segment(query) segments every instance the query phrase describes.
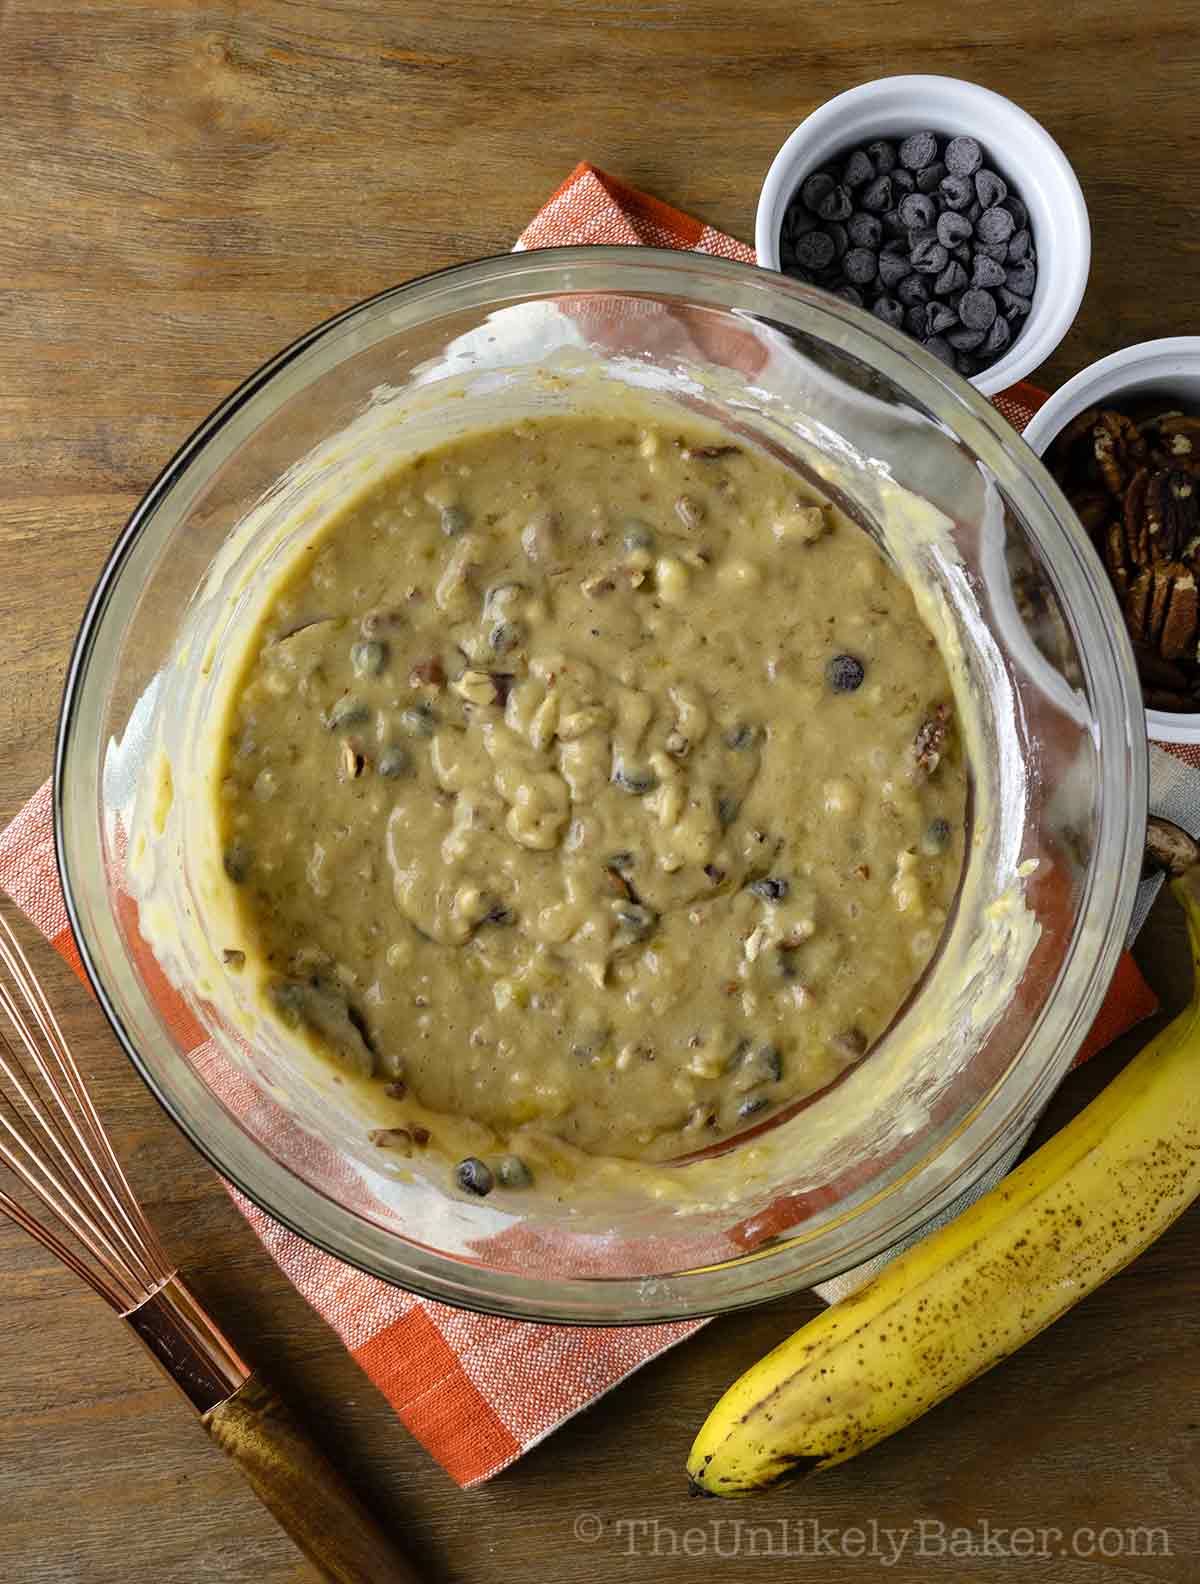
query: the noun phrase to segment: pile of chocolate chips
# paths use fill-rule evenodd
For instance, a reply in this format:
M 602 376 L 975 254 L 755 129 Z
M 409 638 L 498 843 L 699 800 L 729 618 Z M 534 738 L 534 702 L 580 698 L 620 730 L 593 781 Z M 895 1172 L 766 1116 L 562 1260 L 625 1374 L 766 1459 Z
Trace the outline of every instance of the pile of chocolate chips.
M 853 149 L 807 176 L 789 204 L 780 232 L 781 267 L 786 274 L 830 290 L 858 307 L 868 306 L 885 323 L 905 329 L 945 363 L 967 376 L 983 371 L 1005 353 L 1029 314 L 1036 282 L 1036 263 L 1025 205 L 998 174 L 985 165 L 982 145 L 969 135 L 945 138 L 924 130 L 895 143 L 884 139 Z

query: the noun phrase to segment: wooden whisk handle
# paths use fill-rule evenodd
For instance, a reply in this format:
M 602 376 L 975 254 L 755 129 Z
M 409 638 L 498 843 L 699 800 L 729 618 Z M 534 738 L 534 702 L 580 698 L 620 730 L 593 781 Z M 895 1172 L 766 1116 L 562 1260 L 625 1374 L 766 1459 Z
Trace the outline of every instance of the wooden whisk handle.
M 420 1584 L 417 1576 L 271 1387 L 251 1371 L 177 1274 L 124 1318 L 197 1411 L 210 1437 L 242 1472 L 261 1502 L 330 1584 Z
M 212 1441 L 235 1463 L 263 1503 L 306 1556 L 332 1584 L 418 1584 L 418 1578 L 271 1387 L 254 1374 L 233 1395 L 201 1416 Z

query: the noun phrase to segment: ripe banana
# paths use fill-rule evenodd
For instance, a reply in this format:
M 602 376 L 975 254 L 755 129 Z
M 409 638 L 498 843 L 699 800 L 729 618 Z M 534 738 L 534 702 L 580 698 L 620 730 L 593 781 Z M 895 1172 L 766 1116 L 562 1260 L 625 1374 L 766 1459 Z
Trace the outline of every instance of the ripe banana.
M 1191 1004 L 1137 1055 L 1089 1106 L 997 1186 L 950 1223 L 896 1258 L 866 1286 L 831 1307 L 763 1358 L 731 1386 L 709 1414 L 692 1447 L 687 1467 L 695 1493 L 731 1497 L 754 1494 L 786 1477 L 841 1463 L 900 1429 L 1015 1350 L 1143 1251 L 1200 1193 L 1200 875 L 1195 846 L 1183 837 L 1192 866 L 1184 871 L 1177 849 L 1173 888 L 1186 913 L 1196 980 Z

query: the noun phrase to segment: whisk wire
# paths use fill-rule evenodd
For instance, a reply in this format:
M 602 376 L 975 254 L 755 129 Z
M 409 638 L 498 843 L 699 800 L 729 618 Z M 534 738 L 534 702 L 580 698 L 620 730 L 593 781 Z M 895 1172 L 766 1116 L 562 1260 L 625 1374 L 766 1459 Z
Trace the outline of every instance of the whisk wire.
M 136 1200 L 104 1130 L 63 1032 L 8 922 L 0 916 L 0 963 L 9 975 L 27 1010 L 27 1016 L 6 982 L 0 978 L 0 1002 L 25 1056 L 0 1029 L 0 1070 L 29 1113 L 25 1117 L 11 1095 L 0 1088 L 0 1157 L 90 1256 L 98 1270 L 79 1259 L 57 1233 L 38 1222 L 7 1194 L 0 1194 L 0 1207 L 122 1313 L 141 1303 L 174 1273 L 171 1264 Z

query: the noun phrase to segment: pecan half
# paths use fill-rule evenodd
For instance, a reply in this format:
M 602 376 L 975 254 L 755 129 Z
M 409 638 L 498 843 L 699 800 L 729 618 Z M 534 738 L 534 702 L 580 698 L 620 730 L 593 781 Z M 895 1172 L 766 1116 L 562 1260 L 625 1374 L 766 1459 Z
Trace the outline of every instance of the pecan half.
M 1145 460 L 1147 452 L 1146 441 L 1129 417 L 1108 408 L 1100 413 L 1093 428 L 1093 454 L 1099 476 L 1111 493 L 1118 496 L 1123 492 L 1138 465 Z
M 1119 522 L 1112 522 L 1107 529 L 1103 551 L 1105 564 L 1112 582 L 1119 596 L 1124 596 L 1129 586 L 1130 575 L 1127 557 L 1125 534 L 1123 524 Z
M 1200 417 L 1187 416 L 1180 413 L 1161 416 L 1157 424 L 1163 450 L 1172 458 L 1200 460 Z
M 1107 494 L 1091 489 L 1085 489 L 1068 494 L 1068 499 L 1088 534 L 1094 539 L 1105 529 L 1113 514 L 1113 506 L 1111 498 Z
M 1200 533 L 1200 497 L 1197 493 L 1197 480 L 1187 471 L 1171 468 L 1150 473 L 1145 492 L 1145 517 L 1154 558 L 1177 559 Z
M 1169 599 L 1158 642 L 1161 655 L 1168 661 L 1194 657 L 1197 631 L 1200 620 L 1200 599 L 1194 574 L 1177 563 L 1178 570 L 1172 581 Z

